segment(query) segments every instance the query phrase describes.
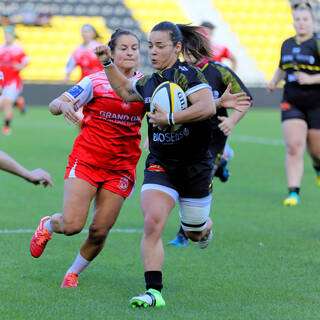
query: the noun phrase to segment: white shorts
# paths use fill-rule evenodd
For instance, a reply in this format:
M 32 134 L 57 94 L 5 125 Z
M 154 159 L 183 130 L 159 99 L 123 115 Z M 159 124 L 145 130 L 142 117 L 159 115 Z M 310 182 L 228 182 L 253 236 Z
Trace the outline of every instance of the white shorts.
M 14 102 L 16 101 L 19 95 L 22 91 L 22 89 L 20 90 L 16 88 L 16 84 L 15 83 L 11 83 L 10 85 L 4 87 L 3 90 L 2 94 L 0 98 L 1 100 L 5 98 L 12 100 Z

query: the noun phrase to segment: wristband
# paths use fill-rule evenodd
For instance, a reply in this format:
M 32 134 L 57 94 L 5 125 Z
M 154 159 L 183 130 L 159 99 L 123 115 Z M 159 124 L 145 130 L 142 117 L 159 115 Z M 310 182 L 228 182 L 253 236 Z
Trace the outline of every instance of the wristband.
M 171 126 L 175 125 L 175 122 L 173 117 L 173 113 L 169 113 L 167 114 L 168 124 Z
M 111 58 L 108 58 L 110 59 L 102 63 L 102 66 L 105 68 L 111 65 L 112 63 L 113 65 L 113 62 Z

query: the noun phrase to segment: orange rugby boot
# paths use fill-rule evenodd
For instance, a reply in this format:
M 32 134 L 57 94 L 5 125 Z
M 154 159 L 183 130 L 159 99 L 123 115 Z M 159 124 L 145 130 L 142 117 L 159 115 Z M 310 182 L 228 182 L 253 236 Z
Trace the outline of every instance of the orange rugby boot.
M 61 285 L 61 288 L 73 288 L 78 286 L 78 275 L 74 273 L 69 273 L 67 274 L 66 274 L 63 281 Z
M 38 227 L 31 240 L 30 245 L 30 251 L 32 256 L 36 258 L 40 257 L 42 254 L 46 246 L 48 241 L 51 240 L 52 236 L 44 226 L 44 224 L 49 218 L 50 220 L 50 216 L 45 216 L 47 217 L 42 218 Z
M 2 134 L 5 135 L 11 135 L 11 128 L 8 126 L 4 126 L 2 129 Z

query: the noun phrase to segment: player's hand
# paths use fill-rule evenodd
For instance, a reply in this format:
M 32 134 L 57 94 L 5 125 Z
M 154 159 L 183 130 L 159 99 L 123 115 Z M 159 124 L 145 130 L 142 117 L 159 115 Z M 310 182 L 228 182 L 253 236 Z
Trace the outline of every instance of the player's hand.
M 251 104 L 251 98 L 244 92 L 233 94 L 230 91 L 232 87 L 232 83 L 229 83 L 226 90 L 225 91 L 221 97 L 221 106 L 227 109 L 233 109 L 242 112 L 241 107 L 249 107 Z
M 269 93 L 270 91 L 270 93 L 275 91 L 276 87 L 276 83 L 275 85 L 274 81 L 271 80 L 267 85 L 267 89 Z
M 158 127 L 162 129 L 166 128 L 168 125 L 168 123 L 167 112 L 156 103 L 154 103 L 154 111 L 148 113 L 149 121 L 149 123 L 153 124 L 154 127 Z
M 297 80 L 300 85 L 309 85 L 314 83 L 312 75 L 310 75 L 304 72 L 298 71 L 294 73 Z
M 218 116 L 218 118 L 221 122 L 218 126 L 220 130 L 224 133 L 224 135 L 228 136 L 230 135 L 235 124 L 233 121 L 230 117 Z
M 76 104 L 80 101 L 79 97 L 77 100 L 73 101 L 66 102 L 62 102 L 60 105 L 60 109 L 68 125 L 71 125 L 71 122 L 77 125 L 79 125 L 81 122 L 83 118 L 83 114 L 81 112 L 77 112 L 77 109 Z
M 99 46 L 94 49 L 94 53 L 95 53 L 98 59 L 101 63 L 107 62 L 111 57 L 111 50 L 109 46 Z
M 53 186 L 53 181 L 52 183 L 51 177 L 49 173 L 40 168 L 39 168 L 32 171 L 29 171 L 29 175 L 26 178 L 26 180 L 36 185 L 42 184 L 45 187 L 49 186 Z

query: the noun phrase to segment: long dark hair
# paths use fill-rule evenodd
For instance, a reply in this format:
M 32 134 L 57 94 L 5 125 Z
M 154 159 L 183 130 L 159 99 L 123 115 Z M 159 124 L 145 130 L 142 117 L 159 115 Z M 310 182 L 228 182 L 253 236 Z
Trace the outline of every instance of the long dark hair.
M 116 46 L 118 38 L 123 35 L 130 35 L 135 37 L 138 41 L 139 46 L 140 48 L 140 41 L 136 34 L 128 30 L 119 28 L 115 30 L 111 36 L 111 38 L 108 44 L 108 45 L 113 53 Z
M 196 60 L 202 60 L 205 58 L 209 58 L 213 56 L 213 54 L 210 43 L 207 37 L 203 33 L 199 32 L 200 28 L 199 26 L 194 26 L 183 24 L 179 24 L 177 25 L 181 32 L 183 36 L 182 49 L 183 53 L 187 54 L 189 53 L 194 56 Z
M 197 60 L 201 60 L 207 57 L 212 57 L 212 51 L 208 40 L 205 35 L 199 32 L 199 26 L 194 26 L 183 24 L 175 24 L 168 21 L 164 21 L 154 26 L 151 32 L 156 31 L 167 31 L 174 46 L 180 41 L 182 45 L 182 53 L 191 53 Z

